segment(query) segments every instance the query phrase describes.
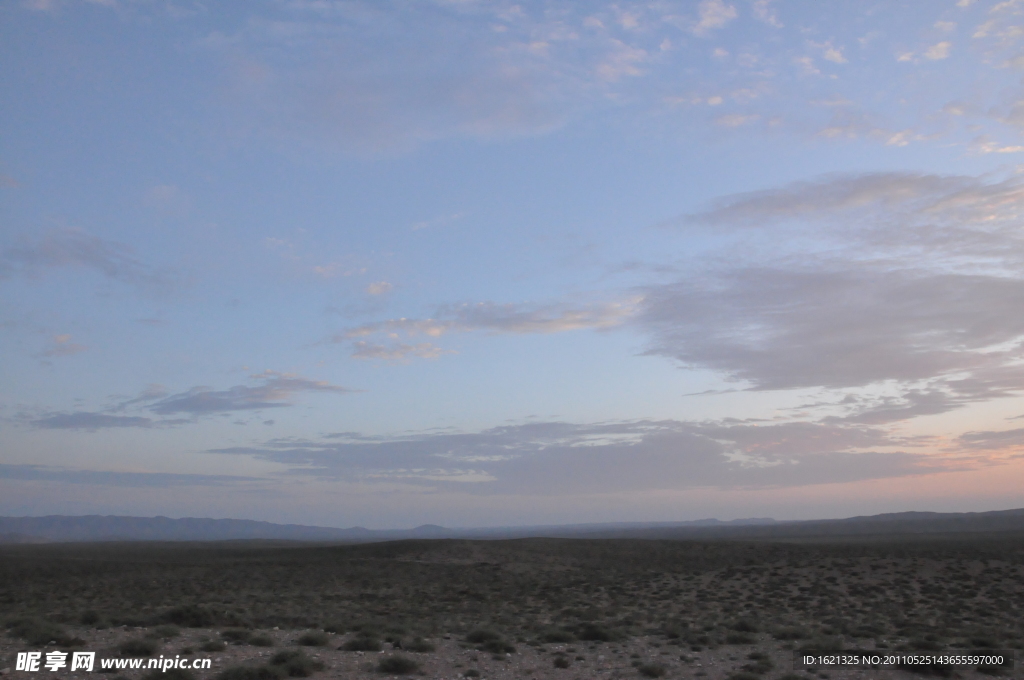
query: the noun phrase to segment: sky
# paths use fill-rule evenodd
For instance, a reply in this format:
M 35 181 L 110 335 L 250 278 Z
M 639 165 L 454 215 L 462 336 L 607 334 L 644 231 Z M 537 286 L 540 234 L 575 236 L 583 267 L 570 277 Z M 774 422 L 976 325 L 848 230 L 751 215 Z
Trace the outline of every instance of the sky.
M 0 515 L 85 514 L 236 518 L 344 527 L 399 528 L 431 523 L 457 527 L 761 517 L 809 519 L 913 510 L 984 511 L 1024 505 L 1024 0 L 678 0 L 603 2 L 472 0 L 13 0 L 0 4 L 0 484 Z

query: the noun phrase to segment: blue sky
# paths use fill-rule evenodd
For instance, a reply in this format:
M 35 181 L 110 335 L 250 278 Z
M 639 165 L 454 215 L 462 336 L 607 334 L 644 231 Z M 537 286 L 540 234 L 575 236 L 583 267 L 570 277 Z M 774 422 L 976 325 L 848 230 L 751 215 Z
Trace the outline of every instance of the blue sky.
M 149 0 L 28 0 L 0 6 L 0 448 L 0 513 L 207 516 L 381 528 L 433 523 L 460 526 L 743 517 L 812 518 L 916 509 L 964 511 L 1022 507 L 1024 482 L 1024 233 L 1024 1 L 959 0 L 888 3 L 719 0 L 593 3 L 470 0 L 201 2 Z

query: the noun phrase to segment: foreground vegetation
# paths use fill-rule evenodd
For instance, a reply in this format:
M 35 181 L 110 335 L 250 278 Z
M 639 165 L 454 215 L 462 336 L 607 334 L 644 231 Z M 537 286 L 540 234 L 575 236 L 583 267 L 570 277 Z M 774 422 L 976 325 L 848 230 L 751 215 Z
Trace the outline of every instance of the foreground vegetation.
M 82 544 L 11 546 L 0 549 L 0 606 L 9 633 L 27 645 L 75 644 L 69 629 L 102 629 L 114 626 L 223 629 L 223 643 L 261 645 L 258 630 L 279 629 L 309 630 L 295 644 L 312 648 L 328 643 L 324 633 L 346 634 L 344 650 L 372 652 L 386 647 L 428 654 L 434 647 L 428 640 L 453 636 L 465 647 L 496 656 L 510 655 L 523 647 L 580 642 L 598 646 L 646 635 L 685 654 L 770 639 L 785 647 L 869 647 L 887 649 L 1024 648 L 1024 536 L 908 543 L 884 542 L 831 545 L 620 540 L 406 541 L 369 545 L 293 547 L 263 544 Z M 746 673 L 757 677 L 771 670 L 771 663 L 751 656 Z M 637 663 L 638 673 L 654 678 L 665 669 Z M 405 661 L 389 661 L 396 673 Z

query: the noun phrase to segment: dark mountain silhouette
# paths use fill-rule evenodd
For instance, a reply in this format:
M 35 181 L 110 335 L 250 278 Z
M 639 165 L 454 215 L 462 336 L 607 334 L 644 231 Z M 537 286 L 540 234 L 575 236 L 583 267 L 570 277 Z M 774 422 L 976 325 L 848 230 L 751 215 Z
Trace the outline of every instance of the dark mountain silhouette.
M 969 513 L 903 512 L 840 519 L 780 522 L 767 517 L 727 521 L 710 519 L 681 522 L 641 522 L 455 529 L 428 524 L 407 530 L 372 530 L 361 527 L 337 528 L 230 519 L 104 516 L 0 517 L 0 543 L 131 541 L 192 541 L 273 540 L 358 543 L 411 539 L 502 539 L 536 537 L 565 538 L 620 538 L 698 540 L 853 540 L 882 537 L 962 535 L 983 532 L 1024 532 L 1024 508 L 1001 511 Z

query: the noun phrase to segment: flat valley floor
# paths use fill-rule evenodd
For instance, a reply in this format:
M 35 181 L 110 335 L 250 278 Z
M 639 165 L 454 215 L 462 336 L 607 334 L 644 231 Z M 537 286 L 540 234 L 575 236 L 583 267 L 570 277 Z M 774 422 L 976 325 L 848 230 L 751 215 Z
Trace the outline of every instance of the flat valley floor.
M 427 540 L 355 545 L 302 545 L 262 542 L 199 544 L 143 543 L 25 545 L 0 547 L 0 614 L 5 631 L 0 641 L 0 670 L 12 677 L 97 677 L 97 673 L 15 670 L 19 651 L 93 651 L 103 658 L 210 658 L 211 669 L 188 671 L 194 679 L 271 680 L 276 677 L 369 678 L 397 677 L 573 679 L 650 677 L 720 679 L 835 678 L 1024 677 L 1019 667 L 897 668 L 802 670 L 794 668 L 793 650 L 877 650 L 882 654 L 957 654 L 967 650 L 1008 650 L 1020 657 L 1024 646 L 1024 535 L 1008 534 L 977 537 L 887 537 L 842 543 L 533 539 L 498 541 Z M 188 675 L 121 669 L 99 677 L 184 679 Z

